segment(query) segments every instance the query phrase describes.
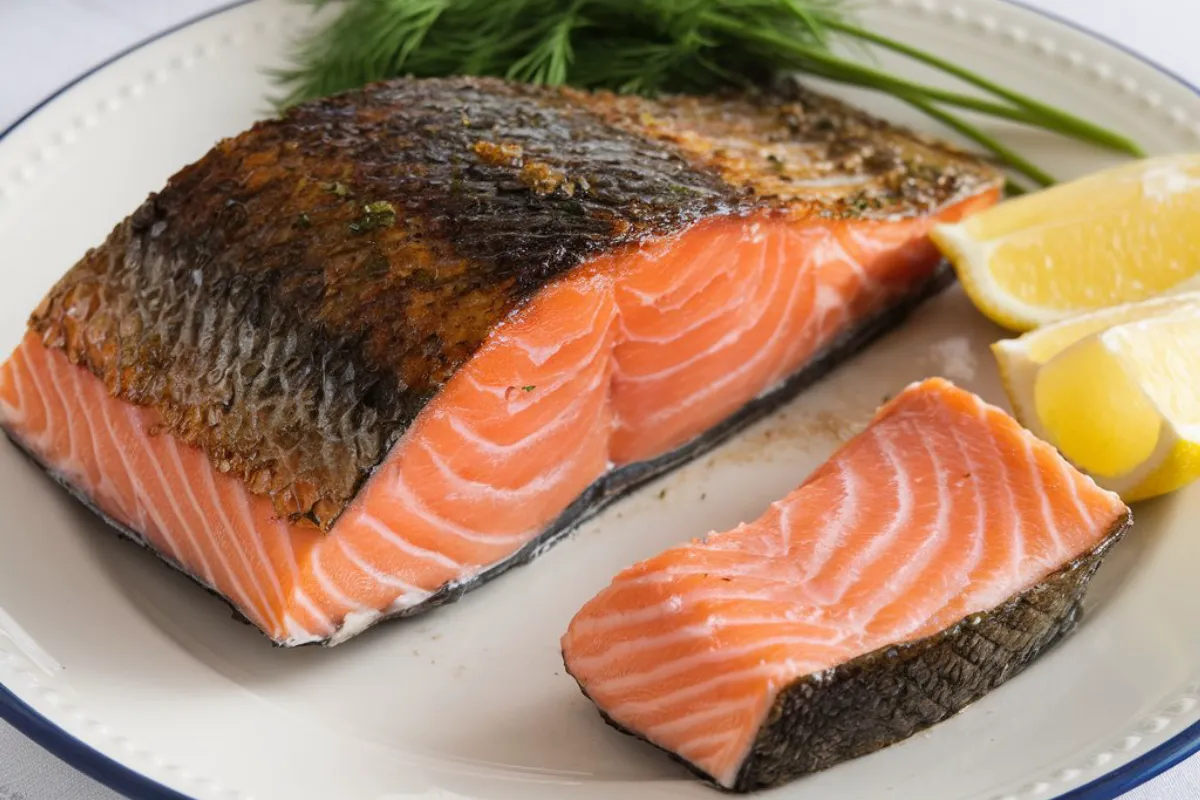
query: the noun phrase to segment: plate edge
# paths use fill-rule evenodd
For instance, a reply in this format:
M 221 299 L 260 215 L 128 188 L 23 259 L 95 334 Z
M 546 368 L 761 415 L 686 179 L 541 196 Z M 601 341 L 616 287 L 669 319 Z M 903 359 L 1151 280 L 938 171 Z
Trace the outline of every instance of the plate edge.
M 18 128 L 59 97 L 85 80 L 123 58 L 169 35 L 209 18 L 241 6 L 248 5 L 256 0 L 232 0 L 206 12 L 189 17 L 163 30 L 134 42 L 111 56 L 95 64 L 46 96 L 22 113 L 11 123 L 0 131 L 0 141 L 6 138 Z
M 1152 780 L 1200 751 L 1200 722 L 1199 720 L 1147 752 L 1083 785 L 1054 796 L 1054 800 L 1115 800 L 1127 792 Z M 1055 22 L 1105 44 L 1139 61 L 1200 97 L 1200 86 L 1153 58 L 1107 35 L 1052 11 L 1034 7 L 1026 0 L 998 0 L 998 2 Z
M 118 762 L 74 736 L 35 710 L 0 683 L 0 717 L 20 733 L 69 766 L 87 775 L 106 787 L 124 796 L 141 800 L 194 800 L 188 796 L 180 793 L 137 771 Z
M 0 717 L 52 755 L 109 788 L 137 800 L 194 800 L 189 797 L 115 760 L 76 737 L 38 712 L 0 682 Z M 1160 775 L 1200 751 L 1200 720 L 1147 752 L 1083 785 L 1053 796 L 1053 800 L 1112 800 Z M 0 132 L 0 142 L 55 100 L 90 77 L 125 57 L 161 39 L 209 18 L 251 3 L 256 0 L 232 0 L 208 11 L 188 18 L 130 45 L 96 64 L 61 86 L 25 111 Z M 1106 35 L 1051 11 L 1034 7 L 1025 0 L 994 0 L 999 3 L 1054 22 L 1124 53 L 1200 97 L 1200 87 L 1154 59 Z
M 117 761 L 76 737 L 38 712 L 0 682 L 0 718 L 54 757 L 121 795 L 139 800 L 196 800 Z M 200 14 L 189 17 L 162 30 L 136 41 L 92 66 L 62 85 L 27 109 L 0 132 L 1 142 L 50 104 L 79 84 L 123 58 L 159 40 L 202 21 L 250 3 L 255 0 L 232 0 Z

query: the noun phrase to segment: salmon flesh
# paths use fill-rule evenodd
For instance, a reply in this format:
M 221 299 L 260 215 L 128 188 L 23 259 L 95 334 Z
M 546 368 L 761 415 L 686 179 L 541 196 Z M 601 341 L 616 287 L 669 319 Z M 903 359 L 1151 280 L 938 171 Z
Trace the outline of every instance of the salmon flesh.
M 743 792 L 770 787 L 893 744 L 957 712 L 1018 673 L 1076 625 L 1085 588 L 1104 556 L 1131 523 L 1131 512 L 1116 495 L 1101 489 L 1003 412 L 940 378 L 912 385 L 880 410 L 871 424 L 791 493 L 750 524 L 683 544 L 624 571 L 576 615 L 561 642 L 567 668 L 611 723 L 660 747 L 721 787 Z
M 60 279 L 31 316 L 25 337 L 0 371 L 0 418 L 9 437 L 114 526 L 217 593 L 279 645 L 340 642 L 381 619 L 427 610 L 534 556 L 615 496 L 710 446 L 786 398 L 893 323 L 947 278 L 927 233 L 936 220 L 954 220 L 996 202 L 1002 181 L 996 172 L 947 144 L 906 132 L 792 83 L 756 94 L 649 99 L 459 78 L 392 81 L 303 105 L 225 141 L 171 178 Z

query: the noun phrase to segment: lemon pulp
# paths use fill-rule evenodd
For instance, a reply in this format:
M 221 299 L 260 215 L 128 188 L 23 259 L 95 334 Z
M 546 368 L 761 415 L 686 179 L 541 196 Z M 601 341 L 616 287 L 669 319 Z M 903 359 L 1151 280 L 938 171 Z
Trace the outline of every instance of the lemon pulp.
M 958 223 L 936 225 L 930 236 L 955 266 L 967 294 L 986 316 L 1009 329 L 1025 331 L 1079 314 L 1119 304 L 1138 301 L 1186 286 L 1200 274 L 1200 238 L 1195 235 L 1195 220 L 1200 218 L 1200 155 L 1177 155 L 1137 161 L 999 204 Z
M 1129 502 L 1173 491 L 1200 477 L 1200 293 L 1186 293 L 1100 310 L 997 343 L 993 346 L 1005 388 L 1018 420 L 1041 438 L 1055 445 L 1067 458 L 1107 488 L 1117 491 Z

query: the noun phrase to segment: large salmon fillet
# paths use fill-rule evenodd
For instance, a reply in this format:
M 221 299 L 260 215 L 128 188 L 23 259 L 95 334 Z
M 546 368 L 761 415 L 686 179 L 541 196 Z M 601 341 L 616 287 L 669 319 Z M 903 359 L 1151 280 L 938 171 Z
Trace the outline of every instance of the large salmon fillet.
M 674 548 L 622 572 L 572 620 L 562 643 L 567 668 L 611 723 L 662 748 L 722 787 L 742 792 L 769 787 L 889 745 L 946 718 L 1015 675 L 1076 626 L 1082 597 L 1095 569 L 1132 520 L 1130 512 L 1117 496 L 1101 489 L 1003 412 L 937 377 L 909 387 L 879 411 L 871 425 L 757 520 Z
M 216 592 L 280 645 L 341 641 L 384 617 L 412 614 L 455 597 L 510 566 L 527 561 L 617 494 L 704 449 L 811 381 L 940 286 L 945 273 L 926 234 L 935 220 L 956 219 L 996 201 L 1001 178 L 973 158 L 792 85 L 757 95 L 639 99 L 474 79 L 392 81 L 302 106 L 226 141 L 174 176 L 69 270 L 33 313 L 24 339 L 0 371 L 0 418 L 8 435 L 69 489 L 128 535 Z

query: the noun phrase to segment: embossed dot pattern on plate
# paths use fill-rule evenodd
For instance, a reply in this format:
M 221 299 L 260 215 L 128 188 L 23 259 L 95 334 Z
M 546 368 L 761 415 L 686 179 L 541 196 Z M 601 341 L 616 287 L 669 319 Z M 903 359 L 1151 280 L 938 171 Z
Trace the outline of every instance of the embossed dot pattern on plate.
M 1043 60 L 1049 69 L 1071 69 L 1095 84 L 1112 88 L 1115 102 L 1128 104 L 1132 113 L 1154 112 L 1164 121 L 1188 131 L 1190 135 L 1200 140 L 1200 123 L 1183 108 L 1167 103 L 1158 92 L 1143 87 L 1137 79 L 1104 62 L 1093 60 L 1080 51 L 1044 35 L 1034 35 L 1022 26 L 1002 25 L 995 17 L 956 3 L 937 0 L 881 0 L 889 8 L 921 18 L 935 17 L 977 38 L 1017 46 L 1030 57 Z M 219 58 L 223 48 L 253 47 L 255 39 L 275 29 L 294 27 L 297 18 L 285 18 L 273 23 L 259 17 L 247 28 L 220 30 L 210 40 L 164 56 L 164 62 L 144 71 L 139 82 L 124 84 L 89 111 L 76 116 L 29 152 L 29 162 L 0 181 L 0 201 L 18 200 L 22 191 L 55 168 L 65 150 L 99 127 L 107 115 L 116 114 L 133 104 L 147 101 L 157 87 L 169 85 L 174 74 L 197 68 L 206 59 Z M 46 704 L 55 706 L 80 729 L 129 752 L 136 762 L 152 767 L 152 772 L 173 775 L 173 781 L 203 791 L 209 796 L 219 795 L 236 800 L 251 800 L 251 796 L 218 786 L 217 782 L 160 757 L 91 716 L 66 687 L 54 685 L 22 655 L 9 649 L 0 635 L 0 666 L 35 691 Z M 1073 784 L 1098 775 L 1121 754 L 1145 750 L 1162 742 L 1200 703 L 1200 683 L 1166 700 L 1161 709 L 1141 720 L 1137 730 L 1110 742 L 1108 746 L 1081 757 L 1078 765 L 1057 768 L 1052 774 L 1025 785 L 1019 791 L 996 796 L 993 800 L 1028 800 L 1046 795 L 1060 784 Z

